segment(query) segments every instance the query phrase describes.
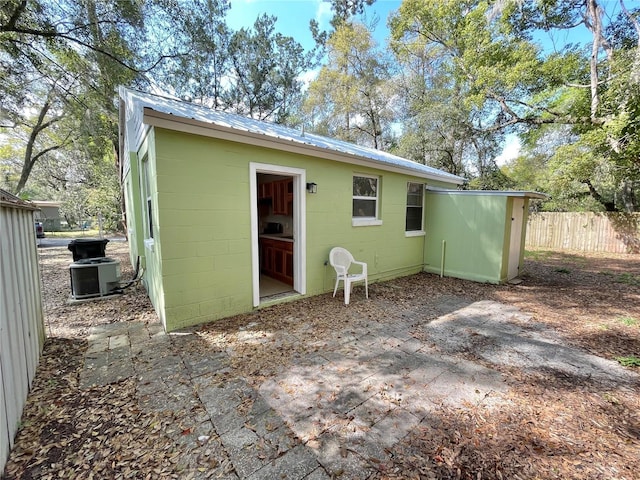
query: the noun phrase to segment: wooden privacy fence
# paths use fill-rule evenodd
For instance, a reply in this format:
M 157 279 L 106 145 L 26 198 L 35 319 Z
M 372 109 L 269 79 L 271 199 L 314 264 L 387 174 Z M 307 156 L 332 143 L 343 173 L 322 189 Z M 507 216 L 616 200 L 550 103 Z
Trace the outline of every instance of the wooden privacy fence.
M 5 463 L 11 449 L 31 384 L 36 372 L 45 337 L 43 319 L 40 280 L 34 225 L 34 206 L 0 189 L 0 396 L 0 474 L 4 469 Z
M 605 213 L 583 212 L 545 212 L 530 214 L 528 222 L 526 236 L 526 247 L 575 250 L 594 252 L 627 253 L 640 253 L 640 213 Z

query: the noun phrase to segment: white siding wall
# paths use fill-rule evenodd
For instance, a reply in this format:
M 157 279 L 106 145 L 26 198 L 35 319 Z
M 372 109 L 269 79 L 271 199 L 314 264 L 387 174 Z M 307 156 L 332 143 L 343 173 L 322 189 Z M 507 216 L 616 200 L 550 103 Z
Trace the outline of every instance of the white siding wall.
M 34 228 L 33 209 L 20 206 L 7 204 L 3 202 L 0 206 L 0 456 L 0 472 L 2 472 L 13 444 L 27 396 L 38 364 L 44 341 L 44 329 L 39 268 Z

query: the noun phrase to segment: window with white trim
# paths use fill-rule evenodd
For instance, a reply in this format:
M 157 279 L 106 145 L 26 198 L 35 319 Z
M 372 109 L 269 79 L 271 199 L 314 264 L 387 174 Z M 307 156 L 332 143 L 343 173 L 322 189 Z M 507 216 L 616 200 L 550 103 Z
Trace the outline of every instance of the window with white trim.
M 424 197 L 424 185 L 420 183 L 407 182 L 406 223 L 405 232 L 420 232 L 424 231 L 423 223 Z
M 360 175 L 353 175 L 353 186 L 352 213 L 354 224 L 379 224 L 379 190 L 380 178 L 376 176 Z
M 145 217 L 146 222 L 145 235 L 145 239 L 154 239 L 153 228 L 152 201 L 150 182 L 150 171 L 148 157 L 145 157 L 142 162 L 143 191 L 143 195 L 145 199 L 145 210 L 146 208 Z

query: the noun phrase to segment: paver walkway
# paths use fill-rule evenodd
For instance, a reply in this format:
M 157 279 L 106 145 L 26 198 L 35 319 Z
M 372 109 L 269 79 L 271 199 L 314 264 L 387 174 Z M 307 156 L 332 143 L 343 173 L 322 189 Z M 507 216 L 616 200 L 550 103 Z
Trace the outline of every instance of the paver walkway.
M 431 322 L 416 314 L 357 333 L 342 336 L 334 343 L 313 349 L 313 339 L 309 335 L 309 354 L 261 384 L 257 391 L 242 378 L 228 378 L 233 351 L 211 353 L 187 346 L 197 335 L 186 333 L 166 335 L 159 324 L 121 323 L 93 328 L 80 386 L 103 385 L 135 376 L 140 407 L 148 411 L 171 411 L 183 426 L 188 425 L 190 434 L 175 436 L 184 452 L 180 467 L 188 478 L 319 480 L 333 478 L 365 479 L 371 476 L 378 464 L 387 460 L 389 449 L 442 405 L 459 406 L 466 402 L 499 404 L 506 385 L 501 373 L 455 355 L 474 346 L 489 363 L 536 368 L 543 366 L 598 380 L 628 381 L 632 375 L 614 363 L 565 346 L 548 331 L 530 323 L 530 317 L 512 307 L 489 301 L 469 305 L 453 296 L 442 305 L 442 312 L 450 312 Z

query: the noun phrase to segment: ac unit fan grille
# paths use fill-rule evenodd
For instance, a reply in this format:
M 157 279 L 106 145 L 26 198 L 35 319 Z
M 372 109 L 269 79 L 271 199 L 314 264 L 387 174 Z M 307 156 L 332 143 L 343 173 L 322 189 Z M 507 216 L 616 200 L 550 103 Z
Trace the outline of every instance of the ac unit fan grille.
M 90 295 L 100 295 L 99 271 L 98 268 L 84 268 L 82 269 L 71 269 L 71 280 L 73 295 L 75 297 Z

